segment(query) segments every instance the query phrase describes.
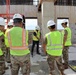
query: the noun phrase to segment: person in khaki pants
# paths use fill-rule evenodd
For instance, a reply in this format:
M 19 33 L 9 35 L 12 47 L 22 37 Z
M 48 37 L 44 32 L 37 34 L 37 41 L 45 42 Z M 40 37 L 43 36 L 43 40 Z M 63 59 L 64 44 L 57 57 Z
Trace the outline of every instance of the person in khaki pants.
M 55 30 L 56 25 L 54 21 L 53 20 L 49 20 L 47 23 L 47 26 L 50 31 L 50 32 L 45 35 L 45 38 L 43 42 L 43 46 L 44 50 L 48 57 L 47 60 L 49 67 L 50 71 L 50 75 L 57 75 L 56 71 L 55 70 L 55 62 L 56 62 L 58 69 L 60 73 L 60 75 L 65 75 L 64 72 L 64 70 L 62 62 L 60 62 L 60 59 L 62 55 L 63 45 L 63 40 L 62 36 L 60 32 Z
M 67 26 L 68 22 L 67 20 L 64 20 L 61 25 L 64 27 L 63 34 L 63 57 L 64 63 L 63 64 L 65 69 L 69 68 L 68 67 L 68 51 L 70 46 L 72 45 L 71 40 L 71 29 Z
M 4 50 L 6 50 L 6 48 L 4 42 L 4 29 L 5 23 L 4 18 L 0 17 L 0 75 L 3 75 L 5 72 L 5 67 L 6 69 L 5 65 L 6 67 L 5 63 L 4 54 Z
M 13 21 L 14 27 L 10 29 L 11 30 L 7 32 L 6 35 L 7 40 L 6 45 L 8 46 L 9 45 L 10 49 L 11 63 L 12 68 L 11 66 L 11 72 L 12 74 L 10 75 L 18 75 L 19 69 L 21 68 L 22 75 L 30 75 L 30 52 L 28 46 L 28 33 L 23 27 L 23 22 L 22 15 L 21 15 L 17 13 L 18 14 L 14 14 L 13 19 Z
M 7 63 L 11 63 L 10 58 L 10 47 L 8 45 L 6 48 L 6 52 L 5 56 L 6 60 Z M 6 28 L 5 34 L 13 27 L 13 22 L 11 22 L 9 21 L 7 25 L 7 30 Z M 7 35 L 5 35 L 5 36 L 6 36 Z

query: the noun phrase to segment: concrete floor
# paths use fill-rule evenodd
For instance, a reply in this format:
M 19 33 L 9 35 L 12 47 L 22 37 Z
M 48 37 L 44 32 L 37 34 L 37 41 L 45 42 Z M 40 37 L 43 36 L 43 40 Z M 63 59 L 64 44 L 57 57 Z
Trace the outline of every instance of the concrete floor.
M 46 63 L 47 56 L 43 56 L 45 55 L 41 52 L 43 51 L 40 51 L 42 55 L 37 55 L 34 51 L 34 56 L 32 58 L 30 54 L 31 64 L 31 71 L 30 75 L 49 75 L 49 70 L 47 62 Z M 69 52 L 69 60 L 76 60 L 76 47 L 70 47 Z M 67 75 L 76 75 L 76 72 L 72 71 L 69 67 L 69 69 L 67 69 L 63 72 Z M 7 72 L 3 75 L 11 75 L 10 66 L 9 66 L 11 64 L 8 64 L 6 65 L 10 67 L 9 68 L 9 69 L 5 71 Z M 19 70 L 19 75 L 22 75 L 20 71 Z M 59 75 L 58 71 L 57 70 L 56 74 Z

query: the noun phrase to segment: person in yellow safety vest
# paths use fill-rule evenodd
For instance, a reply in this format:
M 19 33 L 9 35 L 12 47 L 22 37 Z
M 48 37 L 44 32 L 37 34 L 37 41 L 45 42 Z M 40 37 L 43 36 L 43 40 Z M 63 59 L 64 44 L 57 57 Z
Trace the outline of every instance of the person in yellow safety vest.
M 59 70 L 61 75 L 64 75 L 63 71 L 64 71 L 62 63 L 60 62 L 60 58 L 62 55 L 63 42 L 62 35 L 60 32 L 55 30 L 56 26 L 55 22 L 52 20 L 50 20 L 47 22 L 47 26 L 50 31 L 49 33 L 45 34 L 45 39 L 44 37 L 43 45 L 42 45 L 45 53 L 46 53 L 48 57 L 47 60 L 50 70 L 50 75 L 57 75 L 56 71 L 55 70 L 56 65 L 55 67 L 55 62 L 56 62 L 58 69 Z
M 0 75 L 4 75 L 2 74 L 5 73 L 5 63 L 3 50 L 4 40 L 4 32 L 5 22 L 3 18 L 1 16 L 0 18 Z
M 21 69 L 22 75 L 30 75 L 30 52 L 28 46 L 28 32 L 23 28 L 23 24 L 22 15 L 21 15 L 17 13 L 18 14 L 14 14 L 13 19 L 13 21 L 14 27 L 10 29 L 11 30 L 7 32 L 6 35 L 8 41 L 6 41 L 6 45 L 8 46 L 9 44 L 10 48 L 10 52 L 11 60 L 11 64 L 12 68 L 11 66 L 11 72 L 12 74 L 10 75 L 18 75 L 18 72 L 21 67 Z
M 9 23 L 8 21 L 8 25 L 7 28 L 10 29 L 15 25 L 12 24 L 14 23 L 10 21 Z
M 64 63 L 63 64 L 65 69 L 69 68 L 68 67 L 68 52 L 69 46 L 71 46 L 72 45 L 71 40 L 71 29 L 67 26 L 68 22 L 67 20 L 64 20 L 61 25 L 64 27 L 63 36 L 63 48 L 64 46 L 63 51 L 63 57 Z
M 6 59 L 7 63 L 10 63 L 10 47 L 8 47 L 10 46 L 6 47 L 6 51 L 7 49 L 6 54 Z M 7 29 L 5 33 L 6 34 L 13 26 L 13 22 L 8 22 Z
M 33 53 L 35 45 L 37 45 L 37 49 L 36 47 L 37 51 L 36 49 L 37 54 L 40 54 L 39 49 L 39 45 L 40 35 L 41 35 L 39 26 L 37 25 L 35 28 L 35 29 L 33 33 L 33 42 L 31 52 L 32 57 L 33 57 Z

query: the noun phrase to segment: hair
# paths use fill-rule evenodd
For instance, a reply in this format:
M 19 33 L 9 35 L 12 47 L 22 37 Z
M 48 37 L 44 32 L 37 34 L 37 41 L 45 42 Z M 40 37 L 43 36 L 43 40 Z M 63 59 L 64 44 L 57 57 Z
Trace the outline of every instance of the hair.
M 61 23 L 67 25 L 67 22 L 63 23 Z
M 52 29 L 55 29 L 55 25 L 49 27 Z
M 23 28 L 25 28 L 25 16 L 23 14 L 22 19 L 23 17 Z
M 9 25 L 6 27 L 11 27 L 9 26 L 13 27 L 13 25 Z
M 67 25 L 67 22 L 63 23 L 66 25 Z
M 18 18 L 14 19 L 13 20 L 14 23 L 18 23 L 22 22 L 22 19 Z

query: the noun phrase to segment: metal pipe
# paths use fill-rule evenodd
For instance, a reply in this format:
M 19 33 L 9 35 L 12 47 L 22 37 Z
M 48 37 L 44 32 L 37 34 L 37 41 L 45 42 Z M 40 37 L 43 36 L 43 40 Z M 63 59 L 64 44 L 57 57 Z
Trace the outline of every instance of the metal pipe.
M 6 0 L 6 10 L 7 20 L 7 24 L 10 19 L 10 0 Z

